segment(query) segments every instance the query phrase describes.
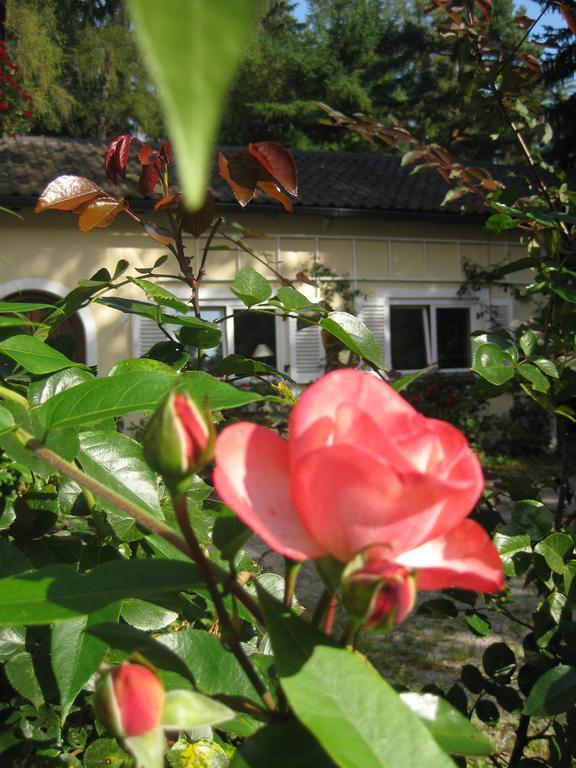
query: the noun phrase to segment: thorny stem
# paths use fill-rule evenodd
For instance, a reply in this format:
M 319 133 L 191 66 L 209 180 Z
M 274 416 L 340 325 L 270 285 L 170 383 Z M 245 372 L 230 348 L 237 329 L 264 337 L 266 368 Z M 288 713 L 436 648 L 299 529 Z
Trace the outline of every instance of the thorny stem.
M 311 619 L 311 623 L 315 626 L 319 626 L 326 611 L 331 598 L 331 594 L 329 590 L 325 589 L 319 599 Z
M 215 221 L 212 227 L 208 237 L 205 244 L 201 261 L 197 274 L 197 280 L 200 281 L 204 277 L 205 271 L 205 266 L 207 259 L 210 247 L 218 229 L 223 221 L 223 217 L 218 217 Z
M 173 503 L 179 525 L 190 550 L 192 558 L 199 567 L 211 596 L 219 621 L 224 633 L 226 644 L 234 655 L 243 669 L 268 710 L 272 712 L 276 711 L 276 703 L 253 667 L 242 648 L 238 634 L 228 614 L 221 594 L 208 560 L 204 554 L 190 523 L 185 495 L 175 494 L 173 498 Z
M 525 715 L 521 715 L 518 727 L 516 730 L 516 738 L 508 766 L 508 768 L 516 768 L 516 767 L 522 758 L 524 750 L 528 742 L 528 731 L 530 720 L 530 716 Z

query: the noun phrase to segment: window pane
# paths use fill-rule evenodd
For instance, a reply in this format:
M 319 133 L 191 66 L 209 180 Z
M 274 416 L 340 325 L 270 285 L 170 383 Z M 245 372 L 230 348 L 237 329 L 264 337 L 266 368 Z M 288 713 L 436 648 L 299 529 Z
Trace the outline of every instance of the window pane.
M 277 367 L 276 348 L 276 331 L 275 320 L 273 316 L 257 313 L 236 311 L 234 315 L 234 343 L 235 353 L 248 358 L 255 357 L 262 362 Z
M 410 307 L 390 306 L 390 312 L 392 365 L 394 369 L 401 370 L 419 369 L 425 367 L 428 363 L 426 353 L 426 344 L 424 322 L 428 315 L 428 309 L 420 306 Z
M 214 374 L 223 358 L 223 352 L 222 343 L 218 347 L 202 350 L 202 369 Z M 210 322 L 214 322 L 225 316 L 225 307 L 202 307 L 201 314 L 202 320 Z M 187 346 L 186 348 L 190 355 L 190 361 L 193 367 L 197 367 L 197 355 L 198 351 L 196 347 Z M 168 326 L 172 332 L 177 334 L 180 330 L 180 326 Z M 219 323 L 218 328 L 224 332 L 224 325 Z M 192 311 L 189 315 L 193 316 Z
M 439 368 L 468 368 L 470 364 L 469 339 L 470 331 L 470 312 L 468 308 L 437 308 L 436 313 L 438 360 Z

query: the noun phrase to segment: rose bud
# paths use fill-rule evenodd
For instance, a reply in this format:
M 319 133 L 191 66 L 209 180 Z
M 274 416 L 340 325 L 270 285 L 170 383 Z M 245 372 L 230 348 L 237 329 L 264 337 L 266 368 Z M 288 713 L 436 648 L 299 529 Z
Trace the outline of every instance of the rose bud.
M 164 705 L 165 692 L 160 678 L 148 667 L 130 662 L 124 662 L 102 675 L 96 687 L 94 705 L 96 714 L 101 723 L 117 738 L 136 736 L 156 728 L 160 723 Z
M 150 466 L 163 476 L 168 484 L 186 479 L 211 459 L 213 455 L 215 432 L 212 422 L 208 414 L 202 411 L 188 394 L 172 392 L 152 417 L 146 429 L 143 442 L 145 455 Z
M 404 567 L 388 560 L 367 553 L 353 560 L 345 570 L 342 577 L 342 597 L 344 606 L 353 619 L 371 629 L 382 627 L 389 629 L 401 623 L 413 608 L 416 596 L 416 576 Z

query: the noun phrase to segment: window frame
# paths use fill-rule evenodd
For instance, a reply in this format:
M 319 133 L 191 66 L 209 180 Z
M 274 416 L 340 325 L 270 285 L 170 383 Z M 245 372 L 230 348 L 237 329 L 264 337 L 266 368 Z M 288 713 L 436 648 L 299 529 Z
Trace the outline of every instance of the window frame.
M 384 305 L 384 333 L 387 364 L 393 369 L 406 374 L 419 369 L 397 369 L 393 368 L 391 334 L 391 307 L 397 306 L 402 307 L 429 307 L 429 329 L 423 319 L 427 365 L 438 364 L 438 346 L 436 312 L 438 308 L 465 308 L 469 310 L 469 328 L 470 334 L 480 329 L 479 317 L 482 304 L 490 304 L 489 292 L 485 288 L 473 296 L 459 297 L 457 288 L 441 289 L 434 287 L 417 289 L 385 288 L 377 290 L 378 301 Z M 460 373 L 470 370 L 470 366 L 466 368 L 437 368 L 440 373 Z M 468 350 L 471 361 L 473 350 L 472 342 L 470 337 Z

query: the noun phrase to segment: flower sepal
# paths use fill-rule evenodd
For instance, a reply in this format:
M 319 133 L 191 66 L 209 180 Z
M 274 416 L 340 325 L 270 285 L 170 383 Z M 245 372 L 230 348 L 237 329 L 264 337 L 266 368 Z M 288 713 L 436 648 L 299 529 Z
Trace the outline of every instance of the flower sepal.
M 401 565 L 386 559 L 386 550 L 382 547 L 373 547 L 361 553 L 349 563 L 342 573 L 341 586 L 342 602 L 354 622 L 372 630 L 389 630 L 403 622 L 414 606 L 416 598 L 416 575 Z

